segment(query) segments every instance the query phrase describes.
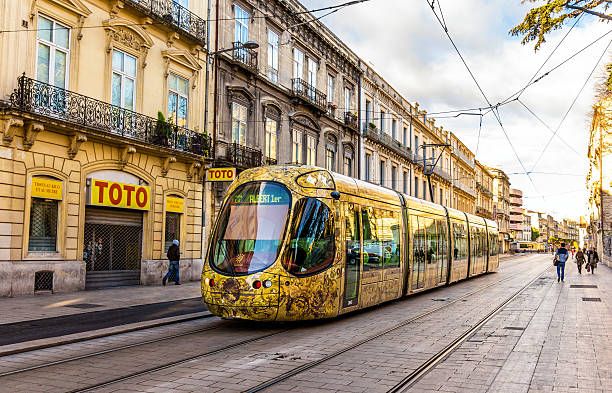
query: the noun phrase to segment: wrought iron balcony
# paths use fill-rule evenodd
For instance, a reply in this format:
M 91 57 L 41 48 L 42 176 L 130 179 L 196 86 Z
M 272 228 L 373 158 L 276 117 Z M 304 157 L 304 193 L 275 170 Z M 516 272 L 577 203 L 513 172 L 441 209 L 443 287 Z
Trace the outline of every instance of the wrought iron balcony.
M 401 143 L 385 133 L 369 126 L 365 131 L 364 136 L 369 139 L 376 142 L 381 144 L 410 161 L 414 163 L 417 163 L 408 147 L 402 145 Z M 422 165 L 422 161 L 420 161 L 421 167 Z
M 308 103 L 325 112 L 327 109 L 327 99 L 326 95 L 302 79 L 298 78 L 294 78 L 292 81 L 292 91 L 293 95 L 300 98 Z
M 236 63 L 242 66 L 255 73 L 259 72 L 258 71 L 258 55 L 256 51 L 252 49 L 244 48 L 243 46 L 244 44 L 240 42 L 233 42 L 233 48 L 235 48 L 232 52 L 232 60 Z
M 29 78 L 24 75 L 18 78 L 18 87 L 11 95 L 9 105 L 13 108 L 62 121 L 109 134 L 145 143 L 195 154 L 206 157 L 210 157 L 211 140 L 209 136 L 163 121 L 86 96 Z
M 204 45 L 206 44 L 206 21 L 190 11 L 185 7 L 172 0 L 124 0 L 126 5 L 130 6 L 149 16 L 159 22 L 172 28 Z
M 344 121 L 345 125 L 346 125 L 350 128 L 355 129 L 353 130 L 358 130 L 358 116 L 355 114 L 351 112 L 345 112 Z
M 260 150 L 241 145 L 237 143 L 230 143 L 222 141 L 217 141 L 215 151 L 215 160 L 233 165 L 242 168 L 247 168 L 262 166 L 262 153 Z

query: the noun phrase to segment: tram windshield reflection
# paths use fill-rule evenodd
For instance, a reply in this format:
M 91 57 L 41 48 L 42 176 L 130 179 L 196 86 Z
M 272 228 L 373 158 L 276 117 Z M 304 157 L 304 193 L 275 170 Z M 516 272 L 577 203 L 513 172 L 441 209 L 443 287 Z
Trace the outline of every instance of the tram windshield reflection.
M 210 258 L 211 266 L 219 272 L 231 275 L 245 275 L 260 271 L 272 265 L 277 257 L 287 221 L 287 215 L 291 202 L 291 196 L 287 189 L 278 183 L 266 182 L 245 183 L 233 192 L 220 215 L 218 228 L 212 241 L 214 245 Z

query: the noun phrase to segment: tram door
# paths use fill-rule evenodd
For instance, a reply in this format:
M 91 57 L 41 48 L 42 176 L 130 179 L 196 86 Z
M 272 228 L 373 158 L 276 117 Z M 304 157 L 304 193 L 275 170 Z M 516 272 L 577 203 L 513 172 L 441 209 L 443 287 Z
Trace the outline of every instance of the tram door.
M 358 304 L 358 299 L 360 282 L 360 268 L 361 264 L 360 257 L 361 253 L 360 246 L 360 230 L 361 226 L 359 222 L 360 214 L 360 208 L 351 203 L 344 203 L 345 233 L 345 247 L 346 251 L 345 266 L 344 291 L 343 298 L 343 308 L 352 307 Z
M 426 243 L 425 228 L 422 221 L 415 215 L 410 215 L 410 230 L 412 231 L 413 247 L 413 257 L 411 273 L 411 290 L 416 290 L 424 287 L 425 268 L 426 250 Z

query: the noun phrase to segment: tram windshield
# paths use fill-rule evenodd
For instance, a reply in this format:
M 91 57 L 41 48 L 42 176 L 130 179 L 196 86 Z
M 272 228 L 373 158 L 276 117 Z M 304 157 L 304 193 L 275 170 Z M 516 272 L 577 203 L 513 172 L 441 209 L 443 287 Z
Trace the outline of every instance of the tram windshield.
M 260 271 L 272 265 L 277 258 L 285 228 L 287 220 L 287 216 L 291 202 L 291 195 L 285 187 L 277 183 L 269 182 L 254 182 L 244 184 L 233 192 L 220 215 L 218 228 L 212 240 L 213 247 L 210 257 L 210 264 L 215 270 L 232 275 L 245 275 Z

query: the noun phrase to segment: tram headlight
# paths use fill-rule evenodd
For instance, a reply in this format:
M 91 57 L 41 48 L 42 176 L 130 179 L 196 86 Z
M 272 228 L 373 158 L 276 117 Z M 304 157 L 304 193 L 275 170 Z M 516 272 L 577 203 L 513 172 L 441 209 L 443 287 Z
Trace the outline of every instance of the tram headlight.
M 270 288 L 272 285 L 272 281 L 270 280 L 267 280 L 263 281 L 263 287 L 266 288 Z
M 261 281 L 257 280 L 255 281 L 254 281 L 252 285 L 253 285 L 253 288 L 257 289 L 261 288 L 262 284 Z
M 214 279 L 210 279 L 209 283 L 210 287 L 214 287 L 215 285 L 215 281 Z

